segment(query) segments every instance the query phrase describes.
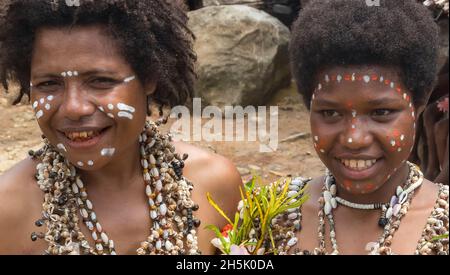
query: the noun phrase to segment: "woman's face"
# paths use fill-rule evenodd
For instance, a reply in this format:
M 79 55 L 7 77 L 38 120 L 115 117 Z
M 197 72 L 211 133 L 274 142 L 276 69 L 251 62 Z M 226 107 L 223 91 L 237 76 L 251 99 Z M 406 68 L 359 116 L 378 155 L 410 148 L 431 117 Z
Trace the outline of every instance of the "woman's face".
M 143 128 L 146 116 L 146 94 L 143 87 L 137 78 L 134 72 L 119 51 L 114 40 L 105 35 L 105 30 L 100 26 L 67 28 L 45 28 L 38 31 L 35 41 L 31 67 L 31 100 L 39 126 L 52 145 L 65 156 L 73 165 L 85 170 L 95 170 L 104 166 L 114 158 L 129 150 L 135 150 L 139 134 Z M 146 91 L 153 92 L 154 87 Z
M 378 66 L 369 68 L 361 66 L 335 67 L 320 72 L 317 78 L 317 85 L 311 103 L 311 126 L 314 145 L 319 156 L 323 162 L 335 177 L 338 185 L 353 194 L 364 194 L 373 192 L 382 186 L 408 158 L 414 143 L 416 113 L 410 92 L 406 90 L 398 75 L 394 69 Z

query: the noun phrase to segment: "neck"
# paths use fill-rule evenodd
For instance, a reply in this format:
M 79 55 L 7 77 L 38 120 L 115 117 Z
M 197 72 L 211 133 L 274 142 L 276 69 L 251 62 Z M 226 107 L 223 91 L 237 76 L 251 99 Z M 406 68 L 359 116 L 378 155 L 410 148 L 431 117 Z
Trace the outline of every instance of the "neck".
M 78 172 L 85 183 L 90 187 L 100 187 L 102 191 L 128 189 L 132 184 L 136 182 L 134 179 L 142 178 L 142 170 L 140 162 L 140 146 L 137 141 L 129 148 L 125 149 L 122 154 L 114 156 L 114 159 L 105 166 L 95 171 L 86 171 L 78 170 Z
M 406 161 L 383 185 L 372 193 L 364 194 L 356 194 L 348 192 L 344 187 L 343 189 L 341 184 L 337 184 L 337 195 L 342 198 L 346 200 L 351 202 L 363 204 L 376 203 L 388 203 L 393 195 L 395 195 L 397 187 L 405 184 L 408 178 L 409 172 L 409 168 Z

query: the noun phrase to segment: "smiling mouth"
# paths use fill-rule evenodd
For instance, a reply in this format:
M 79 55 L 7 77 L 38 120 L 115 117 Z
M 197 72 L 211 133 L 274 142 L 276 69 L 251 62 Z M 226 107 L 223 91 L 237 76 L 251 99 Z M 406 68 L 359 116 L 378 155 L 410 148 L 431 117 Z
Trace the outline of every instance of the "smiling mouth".
M 378 160 L 376 159 L 362 160 L 364 159 L 338 159 L 345 167 L 351 170 L 357 171 L 361 171 L 366 170 L 370 168 L 374 165 L 375 165 Z
M 101 134 L 102 130 L 95 130 L 97 131 L 92 131 L 74 132 L 64 132 L 64 135 L 70 140 L 76 142 L 80 142 L 87 141 Z

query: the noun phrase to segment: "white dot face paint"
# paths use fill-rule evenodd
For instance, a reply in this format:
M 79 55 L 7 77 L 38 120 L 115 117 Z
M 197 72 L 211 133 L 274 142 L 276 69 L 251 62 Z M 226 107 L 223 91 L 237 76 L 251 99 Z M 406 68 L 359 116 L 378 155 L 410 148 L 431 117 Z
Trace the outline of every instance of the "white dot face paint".
M 37 119 L 40 119 L 44 114 L 42 110 L 38 110 L 40 111 L 37 111 L 36 116 Z
M 101 150 L 101 156 L 106 156 L 110 157 L 114 155 L 115 151 L 115 148 L 105 148 Z
M 52 101 L 54 98 L 54 96 L 53 95 L 49 95 L 47 98 L 48 101 Z
M 356 73 L 352 73 L 351 79 L 353 83 L 356 79 L 355 74 Z
M 67 73 L 66 72 L 62 72 L 61 75 L 61 76 L 66 77 L 67 75 Z
M 349 138 L 348 141 L 348 143 L 352 143 L 353 142 L 352 138 Z
M 384 78 L 382 75 L 379 80 L 381 82 L 383 82 Z
M 328 75 L 326 73 L 325 77 L 325 81 L 328 82 L 330 81 L 330 79 Z
M 390 143 L 392 147 L 393 145 L 393 148 L 396 144 L 395 140 L 391 140 Z
M 391 82 L 390 85 L 391 88 L 394 88 L 395 85 L 394 82 Z
M 109 113 L 108 112 L 107 116 L 113 119 L 115 118 L 113 114 Z
M 337 80 L 339 84 L 342 80 L 342 76 L 341 75 L 337 75 Z
M 404 135 L 401 135 L 400 138 L 401 141 L 403 141 L 405 137 Z
M 57 144 L 57 148 L 65 152 L 67 152 L 67 151 L 64 145 L 60 143 L 61 144 Z
M 39 100 L 40 104 L 44 104 L 45 100 L 46 99 L 42 98 Z
M 352 117 L 355 118 L 356 118 L 357 114 L 356 110 L 352 110 Z
M 78 161 L 77 164 L 78 166 L 83 167 L 84 165 L 84 163 L 80 161 Z
M 37 102 L 39 101 L 35 101 L 32 106 L 34 110 L 35 109 L 36 109 L 39 103 Z
M 319 140 L 318 136 L 314 136 L 314 140 L 317 141 Z
M 322 88 L 322 86 L 320 82 L 318 85 L 318 90 L 320 91 Z
M 102 106 L 98 106 L 98 108 L 101 112 L 105 112 L 103 107 Z
M 108 108 L 109 110 L 113 110 L 114 109 L 114 105 L 112 104 L 108 104 Z
M 118 113 L 118 117 L 122 117 L 127 118 L 131 120 L 133 119 L 133 115 L 127 112 L 121 111 Z
M 399 152 L 403 151 L 401 150 L 403 149 L 399 147 L 397 150 Z
M 51 105 L 47 103 L 45 106 L 45 108 L 46 110 L 50 110 L 51 106 Z
M 370 76 L 366 75 L 363 77 L 364 82 L 369 83 L 370 81 Z
M 90 159 L 87 163 L 89 166 L 93 166 L 94 164 L 95 163 L 91 160 Z
M 322 149 L 320 149 L 321 154 L 322 153 L 324 153 L 326 152 Z

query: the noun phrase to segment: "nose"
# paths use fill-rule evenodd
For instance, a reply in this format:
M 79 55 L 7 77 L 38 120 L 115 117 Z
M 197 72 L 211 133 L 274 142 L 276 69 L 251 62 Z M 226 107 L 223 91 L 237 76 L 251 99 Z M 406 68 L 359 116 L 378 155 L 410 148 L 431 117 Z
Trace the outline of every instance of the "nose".
M 96 109 L 95 105 L 89 100 L 89 96 L 87 92 L 83 90 L 82 86 L 79 86 L 74 83 L 69 83 L 66 85 L 66 89 L 64 93 L 64 98 L 60 108 L 66 118 L 71 119 L 69 120 L 77 121 L 84 117 L 92 115 Z
M 373 135 L 365 124 L 361 119 L 356 118 L 352 118 L 349 122 L 347 122 L 344 130 L 339 138 L 339 142 L 345 147 L 351 150 L 357 151 L 368 147 L 372 144 L 373 140 Z

